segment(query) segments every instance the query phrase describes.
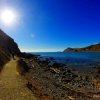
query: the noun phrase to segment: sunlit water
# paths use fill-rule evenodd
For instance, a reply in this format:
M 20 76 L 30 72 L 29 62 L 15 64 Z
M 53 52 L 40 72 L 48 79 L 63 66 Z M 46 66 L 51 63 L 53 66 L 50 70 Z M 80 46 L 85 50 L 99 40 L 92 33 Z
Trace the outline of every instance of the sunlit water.
M 87 69 L 95 67 L 100 66 L 100 52 L 32 52 L 32 54 L 37 54 L 42 56 L 44 60 L 46 58 L 53 57 L 54 58 L 56 62 L 63 63 L 67 65 L 69 67 L 83 69 Z

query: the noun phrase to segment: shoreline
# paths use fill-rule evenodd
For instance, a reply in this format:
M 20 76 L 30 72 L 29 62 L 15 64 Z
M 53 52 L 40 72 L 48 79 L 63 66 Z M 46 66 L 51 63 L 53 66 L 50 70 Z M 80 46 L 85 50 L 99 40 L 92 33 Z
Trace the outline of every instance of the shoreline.
M 33 56 L 33 57 L 29 59 L 25 59 L 24 57 L 23 61 L 27 64 L 27 66 L 29 69 L 29 71 L 24 73 L 25 78 L 28 80 L 29 89 L 41 99 L 39 100 L 66 100 L 66 99 L 70 100 L 70 98 L 72 98 L 71 100 L 82 100 L 86 99 L 96 100 L 96 97 L 100 97 L 97 95 L 100 95 L 100 75 L 92 72 L 90 73 L 82 73 L 78 71 L 76 71 L 69 69 L 68 68 L 64 69 L 56 63 L 53 65 L 48 67 L 49 63 L 49 61 L 39 61 L 41 60 L 37 57 L 39 56 Z M 20 67 L 22 67 L 21 65 Z

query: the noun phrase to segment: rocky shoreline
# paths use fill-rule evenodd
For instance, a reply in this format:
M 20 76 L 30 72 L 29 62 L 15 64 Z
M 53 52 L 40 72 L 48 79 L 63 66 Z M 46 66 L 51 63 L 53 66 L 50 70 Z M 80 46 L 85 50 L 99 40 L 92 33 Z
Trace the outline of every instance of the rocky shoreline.
M 66 65 L 59 63 L 56 62 L 52 63 L 50 62 L 54 60 L 54 58 L 49 58 L 42 60 L 40 60 L 44 58 L 40 57 L 42 56 L 29 54 L 23 53 L 21 53 L 16 42 L 5 33 L 1 30 L 0 31 L 0 72 L 5 64 L 12 58 L 14 58 L 14 56 L 18 56 L 20 60 L 18 60 L 17 68 L 18 72 L 22 75 L 27 79 L 27 83 L 26 85 L 39 99 L 40 100 L 100 100 L 100 66 L 96 66 L 92 72 L 91 71 L 87 72 L 81 72 L 77 70 L 74 70 L 68 67 L 62 67 Z M 97 46 L 98 49 L 100 46 Z M 90 46 L 89 48 L 91 48 Z
M 28 80 L 28 84 L 26 86 L 35 94 L 36 94 L 38 98 L 39 96 L 39 100 L 99 100 L 100 98 L 100 71 L 99 73 L 100 67 L 97 68 L 96 67 L 94 72 L 83 72 L 83 73 L 76 70 L 73 70 L 67 67 L 65 68 L 61 66 L 65 66 L 63 64 L 57 63 L 56 62 L 52 64 L 51 65 L 50 60 L 53 60 L 53 58 L 51 58 L 41 61 L 42 56 L 32 55 L 32 57 L 26 58 L 25 57 L 18 61 L 18 66 L 21 66 L 18 68 L 21 75 L 22 74 Z

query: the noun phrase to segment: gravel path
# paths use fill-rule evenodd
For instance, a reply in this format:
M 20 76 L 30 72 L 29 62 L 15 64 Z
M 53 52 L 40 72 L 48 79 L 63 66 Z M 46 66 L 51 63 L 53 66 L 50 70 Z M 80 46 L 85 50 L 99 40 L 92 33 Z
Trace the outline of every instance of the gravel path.
M 32 93 L 26 86 L 27 81 L 21 76 L 20 76 L 16 70 L 16 60 L 11 60 L 11 61 L 7 63 L 4 67 L 4 68 L 0 74 L 0 100 L 37 100 L 36 98 Z

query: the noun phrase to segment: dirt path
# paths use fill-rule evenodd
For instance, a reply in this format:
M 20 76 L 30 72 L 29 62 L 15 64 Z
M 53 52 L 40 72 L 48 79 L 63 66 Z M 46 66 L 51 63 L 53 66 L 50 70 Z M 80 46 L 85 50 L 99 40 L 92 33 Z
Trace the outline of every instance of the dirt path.
M 11 62 L 7 62 L 9 63 L 5 65 L 4 68 L 0 74 L 0 100 L 37 100 L 32 93 L 26 86 L 26 80 L 21 76 L 20 76 L 16 70 L 16 61 L 14 60 L 9 61 Z

